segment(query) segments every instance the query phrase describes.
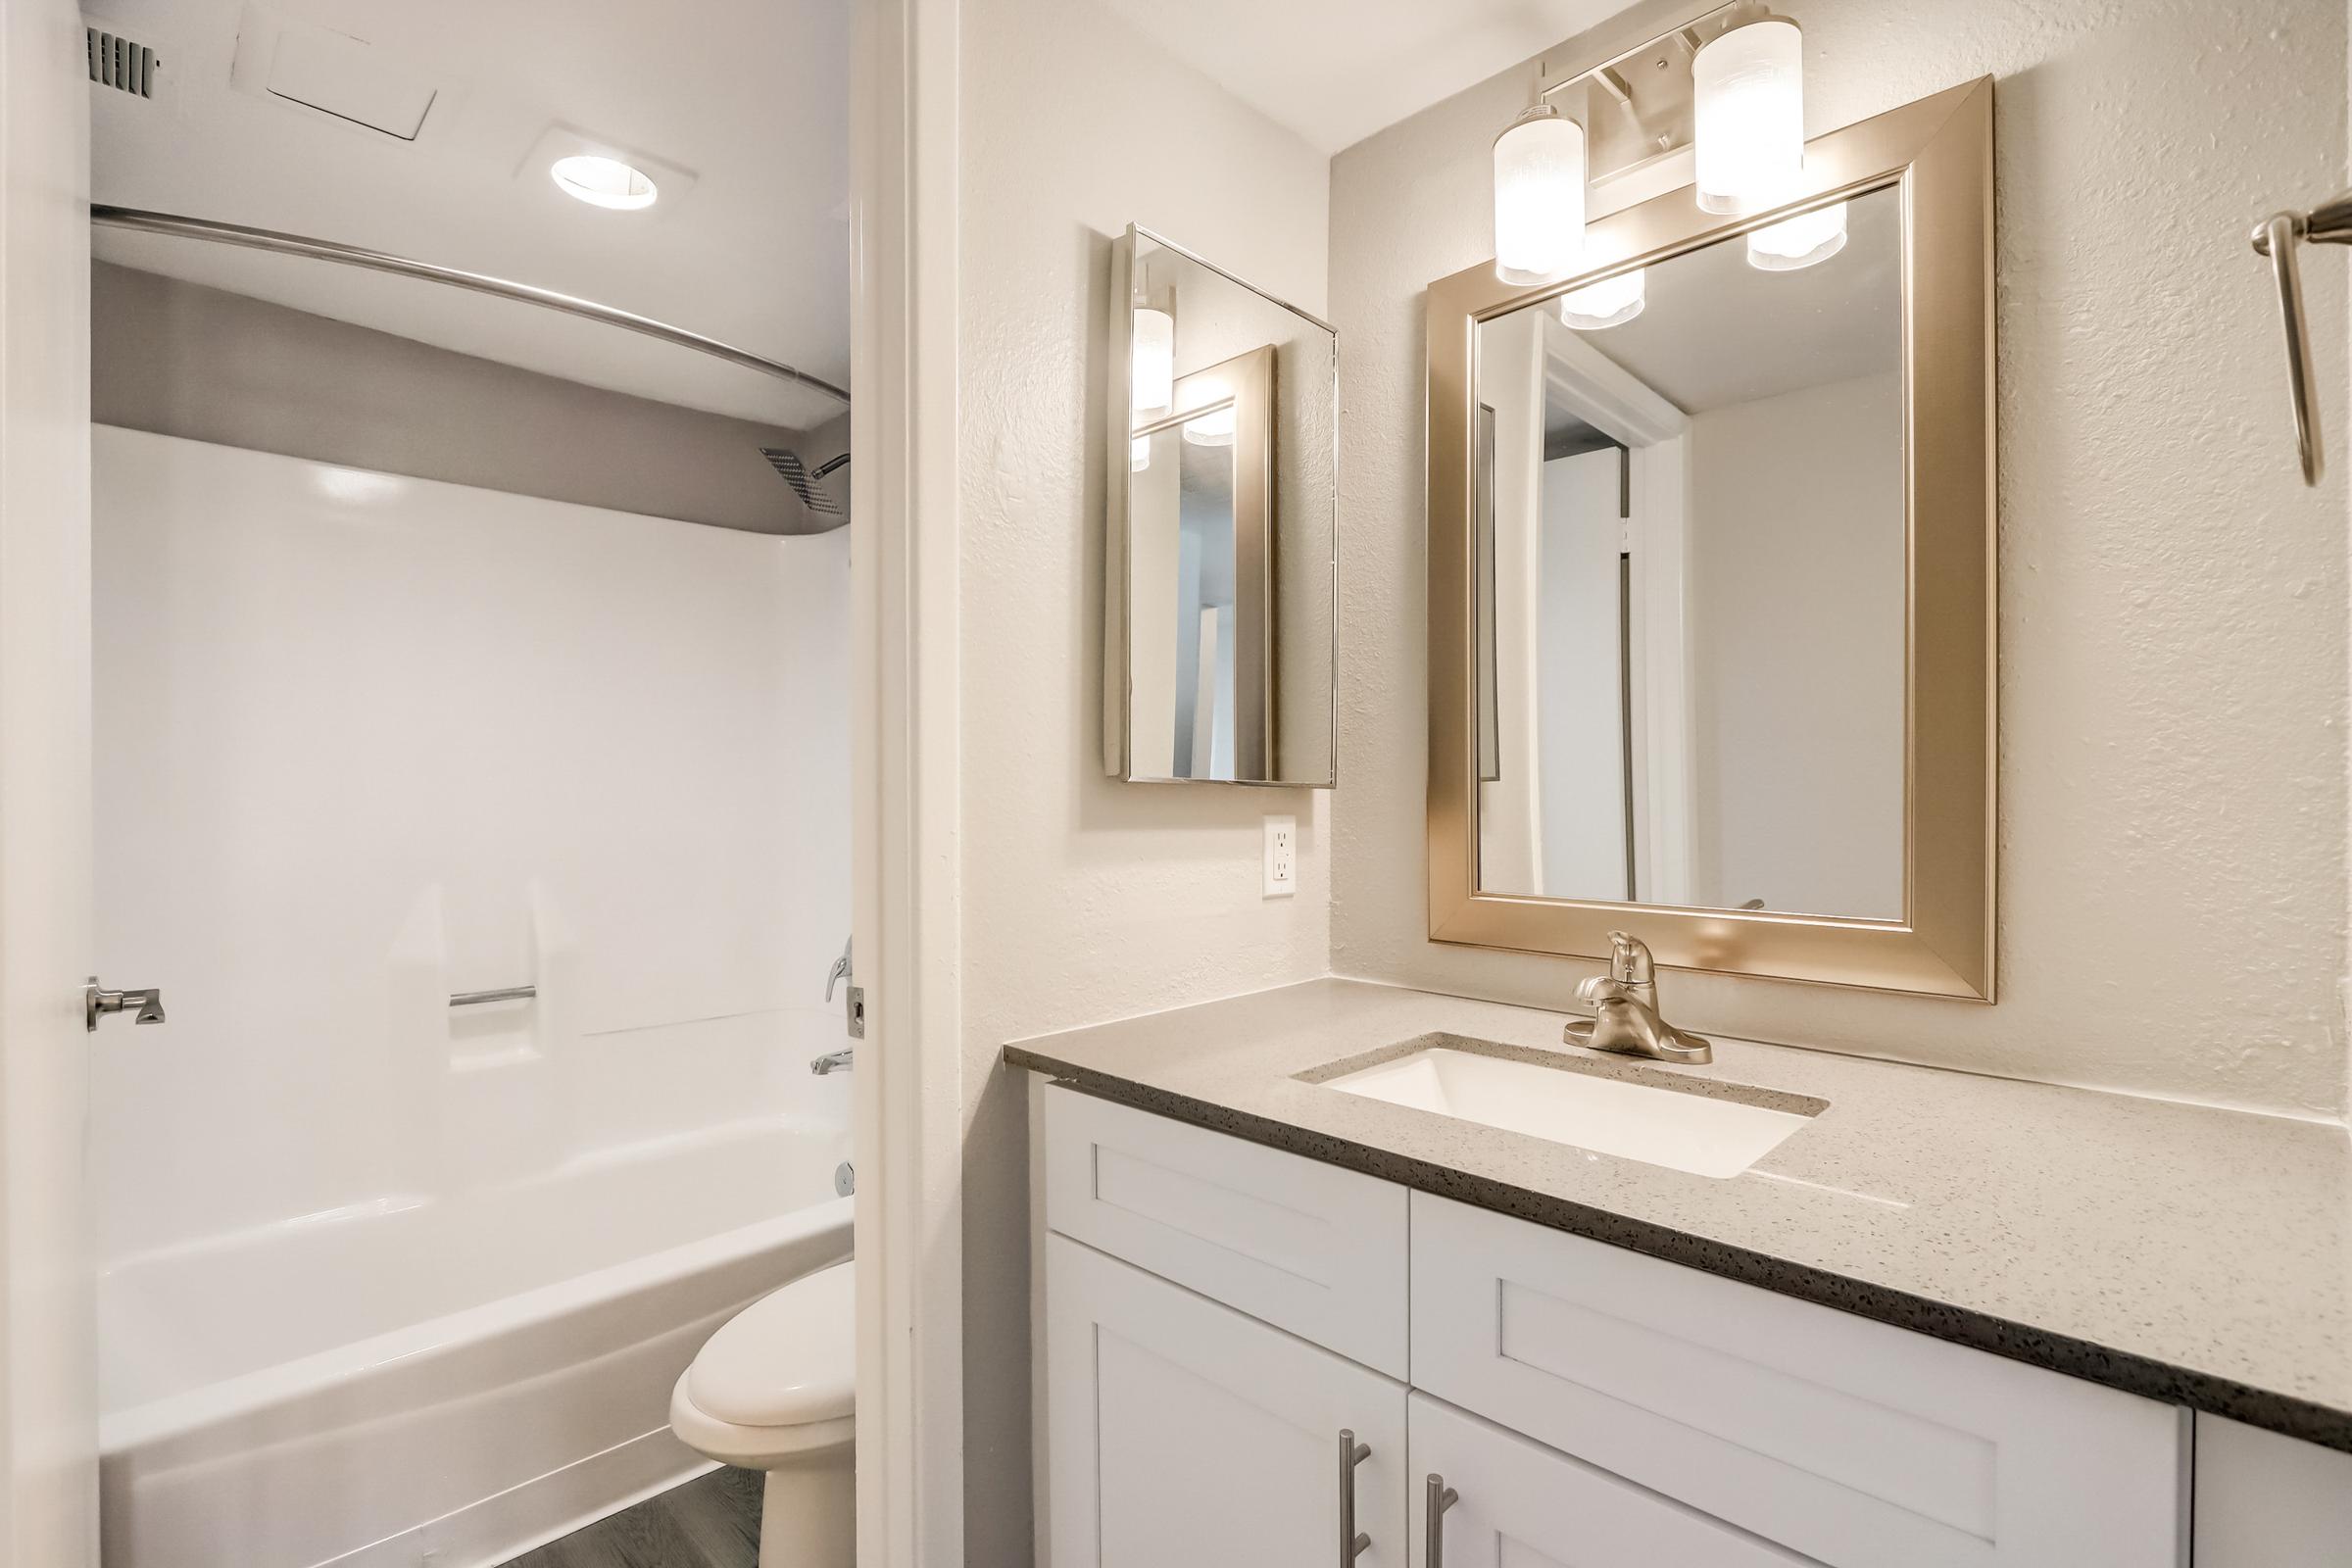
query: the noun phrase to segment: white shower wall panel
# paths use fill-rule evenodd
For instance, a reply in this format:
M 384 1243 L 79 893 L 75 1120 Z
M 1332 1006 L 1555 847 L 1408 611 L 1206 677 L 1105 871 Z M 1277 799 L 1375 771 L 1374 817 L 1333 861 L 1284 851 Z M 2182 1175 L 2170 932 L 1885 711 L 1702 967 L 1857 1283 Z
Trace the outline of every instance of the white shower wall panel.
M 281 1222 L 433 1200 L 631 1145 L 765 1119 L 846 1124 L 847 1079 L 810 1077 L 808 1056 L 843 1043 L 839 1009 L 821 1002 L 822 976 L 848 930 L 847 535 L 757 536 L 100 426 L 95 432 L 98 956 L 111 984 L 161 985 L 172 1016 L 164 1029 L 108 1029 L 93 1040 L 101 1255 L 110 1262 Z M 451 1012 L 447 992 L 538 983 L 539 1001 Z

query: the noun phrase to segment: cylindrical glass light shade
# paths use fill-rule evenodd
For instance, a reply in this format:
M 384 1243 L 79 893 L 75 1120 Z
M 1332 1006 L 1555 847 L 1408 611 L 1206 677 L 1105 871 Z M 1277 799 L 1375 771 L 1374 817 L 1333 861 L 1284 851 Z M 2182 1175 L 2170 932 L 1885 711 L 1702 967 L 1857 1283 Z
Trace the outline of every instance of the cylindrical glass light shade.
M 1559 302 L 1563 323 L 1578 330 L 1598 330 L 1631 321 L 1642 313 L 1645 302 L 1645 269 L 1639 269 L 1567 293 Z
M 1830 259 L 1845 246 L 1847 235 L 1846 204 L 1841 202 L 1751 232 L 1747 237 L 1747 260 L 1751 266 L 1764 270 L 1794 270 Z
M 1549 281 L 1573 270 L 1582 250 L 1586 211 L 1587 151 L 1584 129 L 1549 106 L 1540 104 L 1527 111 L 1495 139 L 1493 152 L 1495 265 L 1498 279 L 1516 286 Z
M 1131 472 L 1140 472 L 1149 468 L 1151 458 L 1152 438 L 1148 436 L 1131 437 Z
M 1708 213 L 1736 215 L 1757 212 L 1790 197 L 1804 167 L 1800 30 L 1792 21 L 1769 18 L 1733 27 L 1700 47 L 1693 59 L 1693 136 L 1697 205 Z
M 1174 321 L 1169 312 L 1140 307 L 1133 312 L 1132 369 L 1132 403 L 1136 414 L 1156 414 L 1170 408 L 1174 377 Z

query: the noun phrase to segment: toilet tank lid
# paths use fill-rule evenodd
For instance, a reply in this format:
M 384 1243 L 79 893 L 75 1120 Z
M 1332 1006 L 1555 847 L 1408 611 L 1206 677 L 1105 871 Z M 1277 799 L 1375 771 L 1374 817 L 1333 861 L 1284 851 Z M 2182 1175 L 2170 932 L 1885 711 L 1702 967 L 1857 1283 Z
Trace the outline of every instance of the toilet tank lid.
M 746 1308 L 716 1332 L 697 1355 L 687 1375 L 687 1389 L 695 1404 L 714 1419 L 744 1427 L 786 1427 L 849 1417 L 855 1410 L 854 1265 L 846 1261 L 801 1278 Z

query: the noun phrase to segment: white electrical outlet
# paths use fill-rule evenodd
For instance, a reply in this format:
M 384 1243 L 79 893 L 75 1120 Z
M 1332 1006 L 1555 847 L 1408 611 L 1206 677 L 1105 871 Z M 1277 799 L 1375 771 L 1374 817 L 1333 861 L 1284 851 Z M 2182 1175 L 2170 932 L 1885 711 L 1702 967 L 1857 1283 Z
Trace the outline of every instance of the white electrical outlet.
M 1269 815 L 1264 818 L 1263 866 L 1263 893 L 1265 897 L 1290 897 L 1296 893 L 1298 838 L 1296 817 L 1291 815 Z

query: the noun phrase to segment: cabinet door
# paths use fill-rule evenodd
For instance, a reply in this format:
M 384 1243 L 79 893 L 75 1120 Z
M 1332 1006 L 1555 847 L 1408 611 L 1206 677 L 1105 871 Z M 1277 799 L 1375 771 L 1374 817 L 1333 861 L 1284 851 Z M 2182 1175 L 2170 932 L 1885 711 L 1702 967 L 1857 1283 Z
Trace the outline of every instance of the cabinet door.
M 2195 1419 L 2194 1561 L 2198 1568 L 2292 1568 L 2352 1561 L 2352 1453 L 2328 1449 L 2215 1416 L 2200 1414 Z
M 1047 1508 L 1051 1568 L 1290 1568 L 1340 1561 L 1344 1487 L 1351 1487 L 1356 1531 L 1370 1538 L 1359 1568 L 1404 1568 L 1406 1472 L 1404 1389 L 1384 1377 L 1055 1234 L 1047 1239 Z M 1371 1450 L 1344 1481 L 1340 1455 L 1343 1429 Z
M 1411 1568 L 1806 1568 L 1814 1561 L 1772 1545 L 1736 1528 L 1420 1394 L 1410 1396 Z M 1426 1520 L 1432 1474 L 1457 1495 L 1443 1511 L 1434 1553 Z

